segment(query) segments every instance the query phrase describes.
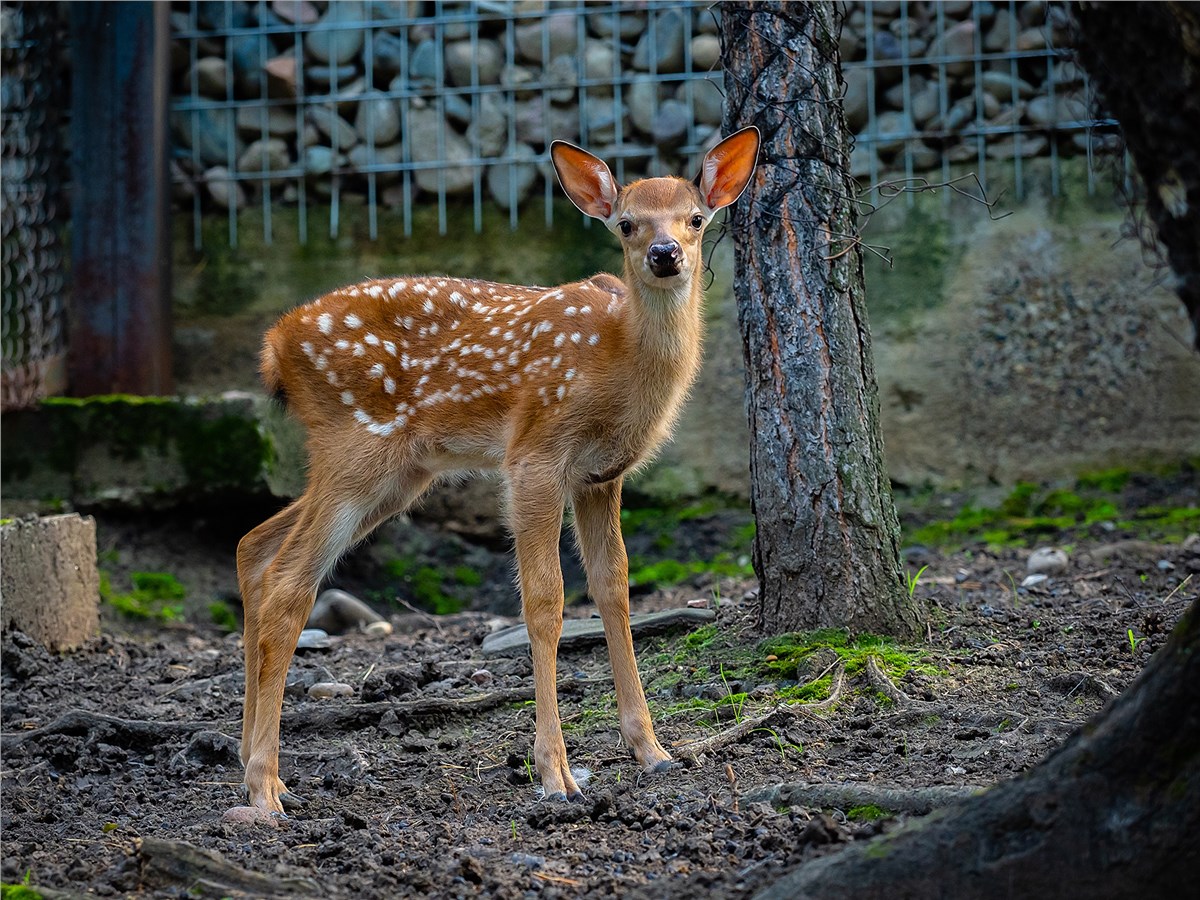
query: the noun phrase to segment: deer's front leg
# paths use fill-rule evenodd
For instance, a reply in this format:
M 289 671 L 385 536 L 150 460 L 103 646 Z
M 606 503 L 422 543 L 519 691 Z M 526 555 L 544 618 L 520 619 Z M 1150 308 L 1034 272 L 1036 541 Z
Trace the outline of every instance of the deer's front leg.
M 556 661 L 558 644 L 562 629 L 563 584 L 558 551 L 565 495 L 558 473 L 544 471 L 532 464 L 522 463 L 510 470 L 511 503 L 510 514 L 515 540 L 522 605 L 530 639 L 535 682 L 536 728 L 534 760 L 547 798 L 576 798 L 580 792 L 568 765 L 556 695 Z
M 670 766 L 671 758 L 656 739 L 639 675 L 630 630 L 627 556 L 620 528 L 621 478 L 596 485 L 587 485 L 574 490 L 573 497 L 576 532 L 588 579 L 589 592 L 596 603 L 602 619 L 614 678 L 622 738 L 644 769 L 650 770 Z

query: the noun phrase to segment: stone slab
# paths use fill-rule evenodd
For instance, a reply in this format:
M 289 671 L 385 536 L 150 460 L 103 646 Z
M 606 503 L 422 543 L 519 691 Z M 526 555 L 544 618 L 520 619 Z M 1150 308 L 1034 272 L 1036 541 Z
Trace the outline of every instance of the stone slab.
M 96 530 L 94 518 L 70 514 L 42 518 L 30 517 L 0 525 L 0 616 L 4 630 L 18 629 L 52 650 L 73 650 L 99 632 L 99 580 L 97 568 Z
M 676 630 L 689 629 L 714 621 L 717 615 L 711 610 L 687 608 L 679 608 L 635 615 L 631 616 L 631 630 L 635 639 Z M 528 653 L 530 645 L 526 624 L 519 624 L 490 634 L 483 641 L 481 649 L 485 656 L 516 656 Z M 559 644 L 559 650 L 578 650 L 605 641 L 602 621 L 598 618 L 565 620 Z

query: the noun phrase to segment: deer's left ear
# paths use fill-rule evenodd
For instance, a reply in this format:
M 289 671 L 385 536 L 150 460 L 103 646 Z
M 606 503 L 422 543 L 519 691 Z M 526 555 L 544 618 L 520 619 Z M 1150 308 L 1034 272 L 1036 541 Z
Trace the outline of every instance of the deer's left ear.
M 710 214 L 735 202 L 746 187 L 755 169 L 760 145 L 760 135 L 757 127 L 749 126 L 728 137 L 705 155 L 696 183 Z

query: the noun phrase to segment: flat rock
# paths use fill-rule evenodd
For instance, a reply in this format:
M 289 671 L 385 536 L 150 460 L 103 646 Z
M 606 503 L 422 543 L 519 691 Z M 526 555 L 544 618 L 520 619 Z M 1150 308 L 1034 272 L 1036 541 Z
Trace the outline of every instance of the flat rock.
M 714 621 L 717 615 L 711 610 L 687 608 L 678 608 L 631 616 L 631 630 L 635 638 L 642 637 L 679 629 L 688 629 Z M 526 654 L 530 647 L 526 624 L 520 624 L 490 634 L 483 641 L 481 649 L 485 656 L 512 656 Z M 605 641 L 602 621 L 598 618 L 565 620 L 559 644 L 559 649 L 579 649 Z

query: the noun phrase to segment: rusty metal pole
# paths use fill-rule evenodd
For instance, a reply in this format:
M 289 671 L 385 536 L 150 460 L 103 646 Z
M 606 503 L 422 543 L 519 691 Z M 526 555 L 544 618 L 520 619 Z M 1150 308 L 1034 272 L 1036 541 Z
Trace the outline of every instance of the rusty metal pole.
M 169 4 L 140 2 L 90 3 L 73 1 L 70 14 L 72 78 L 71 162 L 72 186 L 72 301 L 69 349 L 70 392 L 77 396 L 112 393 L 165 394 L 173 392 L 170 305 L 170 251 L 168 140 Z

